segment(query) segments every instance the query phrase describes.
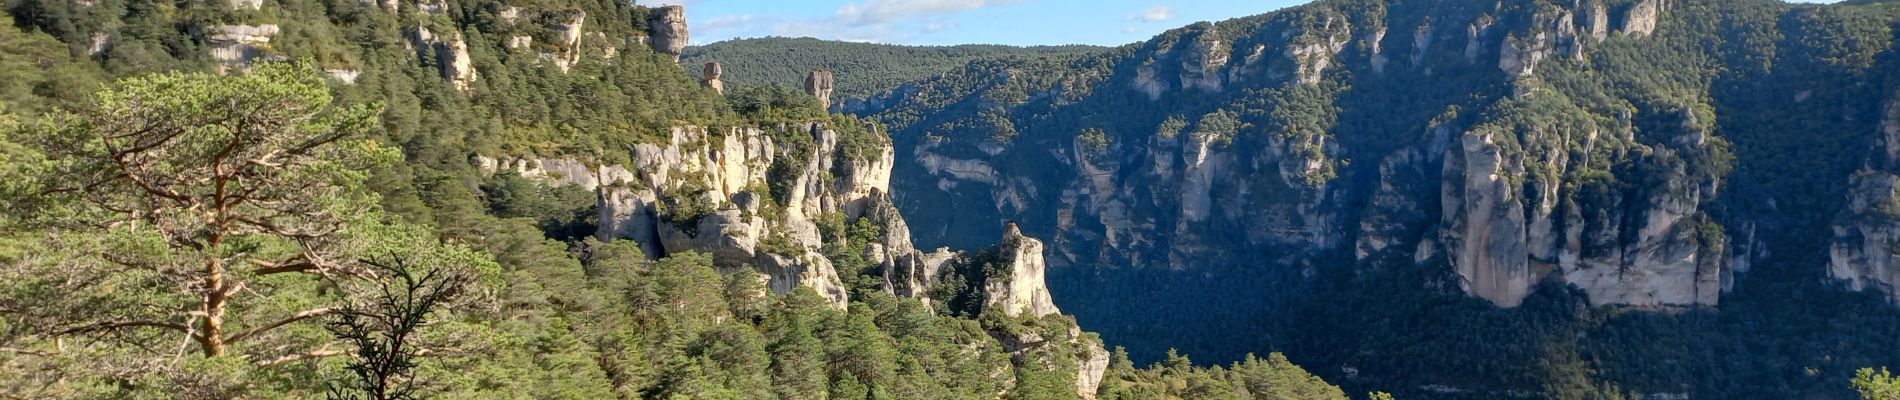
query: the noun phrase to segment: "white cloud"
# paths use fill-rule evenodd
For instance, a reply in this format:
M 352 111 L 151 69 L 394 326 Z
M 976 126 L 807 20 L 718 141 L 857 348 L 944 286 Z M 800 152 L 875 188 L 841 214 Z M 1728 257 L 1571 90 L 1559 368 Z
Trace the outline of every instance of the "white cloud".
M 1150 22 L 1158 22 L 1170 20 L 1174 18 L 1174 12 L 1171 7 L 1164 5 L 1152 7 L 1135 14 L 1130 15 L 1128 19 L 1131 21 Z
M 847 4 L 836 11 L 834 21 L 849 26 L 871 26 L 902 23 L 917 18 L 936 18 L 1001 5 L 1022 2 L 1028 0 L 870 0 L 859 4 Z
M 696 22 L 693 28 L 696 34 L 703 32 L 708 36 L 723 39 L 768 36 L 807 37 L 856 42 L 906 43 L 923 36 L 942 32 L 958 26 L 952 18 L 959 14 L 994 7 L 1025 2 L 1034 0 L 863 0 L 840 7 L 830 17 L 790 18 L 767 15 L 755 16 L 751 14 L 727 15 Z M 700 2 L 706 0 L 664 0 L 669 1 Z
M 747 26 L 753 23 L 755 19 L 752 14 L 741 14 L 739 15 L 728 15 L 717 17 L 703 21 L 691 27 L 707 31 L 715 31 L 743 27 Z

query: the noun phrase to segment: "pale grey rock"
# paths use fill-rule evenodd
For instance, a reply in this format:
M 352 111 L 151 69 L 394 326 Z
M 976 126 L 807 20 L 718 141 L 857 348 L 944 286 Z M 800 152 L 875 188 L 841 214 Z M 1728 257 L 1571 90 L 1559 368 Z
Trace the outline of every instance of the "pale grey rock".
M 1137 67 L 1137 74 L 1135 78 L 1131 83 L 1132 87 L 1148 96 L 1151 101 L 1159 100 L 1160 96 L 1168 90 L 1168 84 L 1160 80 L 1155 65 L 1149 63 Z
M 965 181 L 977 182 L 994 185 L 999 182 L 997 171 L 985 161 L 972 159 L 954 159 L 929 151 L 934 147 L 933 142 L 928 140 L 919 145 L 915 153 L 917 157 L 916 162 L 930 173 L 935 176 Z
M 1509 170 L 1491 133 L 1473 132 L 1461 137 L 1458 147 L 1444 159 L 1443 228 L 1440 240 L 1449 253 L 1452 266 L 1461 278 L 1460 285 L 1467 293 L 1487 300 L 1501 307 L 1514 307 L 1520 304 L 1533 283 L 1527 260 L 1524 213 L 1515 189 L 1505 175 L 1519 172 Z
M 1385 73 L 1387 66 L 1390 62 L 1390 58 L 1384 53 L 1383 46 L 1383 41 L 1387 33 L 1387 28 L 1381 27 L 1373 32 L 1368 34 L 1365 41 L 1371 56 L 1371 66 L 1375 73 L 1381 74 Z
M 1180 55 L 1181 73 L 1180 78 L 1183 89 L 1198 89 L 1213 92 L 1220 91 L 1224 84 L 1220 71 L 1229 61 L 1231 52 L 1218 38 L 1217 32 L 1212 28 L 1208 28 L 1188 44 L 1189 48 Z
M 724 84 L 722 79 L 723 73 L 723 68 L 719 62 L 708 62 L 703 65 L 701 83 L 705 86 L 712 89 L 720 94 L 724 94 Z
M 677 5 L 671 5 L 649 9 L 648 22 L 647 42 L 655 52 L 669 56 L 677 62 L 682 51 L 689 44 L 689 35 L 684 7 Z
M 1350 41 L 1350 25 L 1342 20 L 1328 18 L 1319 29 L 1300 34 L 1292 43 L 1286 53 L 1287 57 L 1295 62 L 1297 69 L 1295 73 L 1300 83 L 1310 85 L 1319 83 L 1324 77 L 1325 70 L 1330 68 L 1337 54 L 1343 50 Z
M 326 69 L 325 72 L 329 77 L 345 84 L 355 84 L 357 79 L 361 74 L 361 70 L 341 69 Z
M 1667 5 L 1663 0 L 1641 0 L 1630 7 L 1626 12 L 1622 27 L 1623 32 L 1631 36 L 1646 37 L 1653 34 L 1658 26 L 1661 16 Z
M 808 75 L 804 82 L 803 87 L 806 93 L 818 99 L 821 106 L 829 108 L 835 82 L 832 71 L 820 69 L 811 71 Z
M 1429 54 L 1429 51 L 1434 40 L 1434 32 L 1429 23 L 1418 27 L 1413 34 L 1413 52 L 1411 56 L 1411 61 L 1414 66 L 1422 66 L 1424 58 Z
M 416 4 L 418 12 L 425 14 L 445 14 L 448 10 L 448 5 L 446 0 L 418 0 Z
M 450 82 L 453 87 L 465 93 L 473 90 L 473 84 L 478 78 L 478 74 L 474 67 L 469 53 L 467 44 L 463 39 L 461 32 L 455 30 L 445 37 L 436 35 L 425 27 L 417 27 L 410 37 L 413 46 L 420 51 L 433 52 L 439 65 L 439 71 L 442 77 Z
M 1495 22 L 1494 17 L 1488 15 L 1482 15 L 1468 27 L 1467 32 L 1468 37 L 1464 54 L 1467 62 L 1474 63 L 1478 62 L 1485 49 L 1483 45 L 1484 39 L 1489 33 Z
M 263 0 L 230 0 L 230 3 L 233 10 L 258 10 L 262 8 Z
M 261 25 L 218 25 L 207 28 L 207 47 L 212 59 L 220 63 L 220 72 L 227 66 L 246 66 L 256 59 L 264 57 L 271 41 L 279 32 L 279 27 L 274 24 L 265 24 Z
M 1850 184 L 1849 207 L 1833 228 L 1834 238 L 1830 251 L 1829 276 L 1845 284 L 1849 289 L 1859 291 L 1874 290 L 1885 295 L 1890 301 L 1900 305 L 1900 260 L 1893 243 L 1900 243 L 1900 196 L 1895 190 L 1900 177 L 1891 173 L 1876 171 L 1862 171 L 1854 176 Z
M 1020 230 L 1013 223 L 1005 231 L 1002 242 L 998 246 L 998 261 L 1009 274 L 1005 281 L 997 281 L 994 276 L 985 286 L 986 302 L 991 307 L 999 307 L 1008 316 L 1031 315 L 1036 317 L 1059 313 L 1045 284 L 1046 264 L 1044 258 L 1042 241 L 1022 235 Z
M 563 72 L 569 71 L 572 67 L 580 62 L 583 51 L 581 44 L 581 40 L 585 29 L 586 13 L 578 10 L 558 17 L 560 22 L 549 27 L 558 39 L 559 52 L 553 56 L 555 65 Z
M 1534 72 L 1535 66 L 1546 57 L 1549 51 L 1544 33 L 1540 32 L 1533 37 L 1526 40 L 1520 40 L 1514 35 L 1507 35 L 1501 47 L 1498 68 L 1508 74 L 1519 77 L 1531 76 Z
M 1085 400 L 1095 400 L 1109 363 L 1110 354 L 1099 341 L 1090 341 L 1084 344 L 1077 372 L 1076 383 L 1078 394 Z
M 110 50 L 112 46 L 111 35 L 105 32 L 93 32 L 89 38 L 89 43 L 87 53 L 91 56 L 98 56 Z
M 1599 0 L 1580 0 L 1580 10 L 1587 12 L 1586 17 L 1587 34 L 1594 41 L 1601 41 L 1607 38 L 1609 31 L 1610 18 L 1608 12 L 1608 8 Z

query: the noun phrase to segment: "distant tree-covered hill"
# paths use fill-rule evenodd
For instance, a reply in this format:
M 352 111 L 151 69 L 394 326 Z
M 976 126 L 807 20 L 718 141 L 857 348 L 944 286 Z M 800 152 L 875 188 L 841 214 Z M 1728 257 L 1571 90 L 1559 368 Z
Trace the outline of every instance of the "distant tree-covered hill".
M 863 98 L 904 83 L 927 78 L 962 67 L 970 61 L 1015 56 L 1067 55 L 1107 51 L 1104 47 L 1078 45 L 1022 47 L 994 45 L 912 46 L 832 41 L 809 38 L 771 38 L 733 40 L 688 48 L 684 53 L 682 63 L 693 74 L 698 77 L 705 62 L 720 62 L 724 68 L 723 79 L 729 87 L 772 85 L 799 87 L 810 70 L 831 69 L 836 78 L 835 96 L 839 98 Z

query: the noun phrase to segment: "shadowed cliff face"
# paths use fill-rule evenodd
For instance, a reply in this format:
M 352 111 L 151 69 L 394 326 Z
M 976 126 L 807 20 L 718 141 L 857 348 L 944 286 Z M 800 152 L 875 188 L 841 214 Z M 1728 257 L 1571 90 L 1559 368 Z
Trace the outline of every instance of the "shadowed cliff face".
M 1316 4 L 1258 17 L 1186 27 L 1108 56 L 1068 60 L 983 63 L 898 90 L 879 113 L 899 129 L 898 196 L 918 220 L 953 217 L 975 231 L 1020 220 L 1030 233 L 1051 238 L 1055 265 L 1206 270 L 1233 263 L 1277 264 L 1311 277 L 1318 258 L 1344 253 L 1360 264 L 1399 262 L 1448 269 L 1463 292 L 1511 308 L 1546 280 L 1582 287 L 1593 304 L 1656 307 L 1716 305 L 1733 275 L 1727 230 L 1708 213 L 1733 165 L 1708 101 L 1683 96 L 1715 79 L 1738 79 L 1711 71 L 1637 66 L 1647 50 L 1726 52 L 1726 37 L 1660 30 L 1677 6 L 1703 12 L 1676 17 L 1684 24 L 1723 20 L 1710 3 L 1635 2 L 1559 2 L 1548 4 L 1347 1 Z M 969 244 L 966 232 L 952 227 L 922 234 L 921 242 Z M 1391 28 L 1414 32 L 1413 36 L 1386 35 Z
M 1713 337 L 1810 316 L 1764 310 L 1844 307 L 1853 290 L 1896 302 L 1894 183 L 1896 58 L 1893 26 L 1900 14 L 1893 5 L 1798 5 L 1752 1 L 1656 0 L 1480 2 L 1343 0 L 1320 2 L 1260 16 L 1189 26 L 1101 55 L 984 61 L 862 101 L 894 131 L 893 193 L 922 246 L 981 247 L 1009 223 L 1046 242 L 1053 298 L 1085 324 L 1152 360 L 1168 347 L 1219 357 L 1285 346 L 1332 367 L 1379 376 L 1434 375 L 1386 360 L 1392 353 L 1336 354 L 1336 348 L 1400 341 L 1390 352 L 1420 346 L 1477 350 L 1434 380 L 1481 374 L 1464 368 L 1500 348 L 1550 348 L 1554 336 L 1648 337 L 1648 333 L 1540 325 L 1551 314 L 1594 321 L 1600 311 L 1643 321 L 1697 321 L 1713 314 L 1749 323 L 1681 327 Z M 1338 339 L 1339 330 L 1443 328 L 1421 321 L 1471 327 L 1483 340 L 1380 332 Z M 1684 374 L 1623 382 L 1670 396 L 1691 385 Z M 1607 339 L 1578 339 L 1620 355 L 1649 347 Z M 1365 310 L 1386 295 L 1406 311 Z M 1787 335 L 1762 332 L 1753 343 L 1781 345 Z M 1527 360 L 1554 355 L 1510 352 Z M 1687 371 L 1722 371 L 1699 363 Z M 1333 331 L 1312 333 L 1319 320 Z

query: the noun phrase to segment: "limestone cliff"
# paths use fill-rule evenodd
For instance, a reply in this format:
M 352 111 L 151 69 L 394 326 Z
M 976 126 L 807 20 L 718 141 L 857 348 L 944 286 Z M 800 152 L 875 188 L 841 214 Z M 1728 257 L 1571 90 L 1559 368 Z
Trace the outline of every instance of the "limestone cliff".
M 1060 313 L 1046 285 L 1043 243 L 1012 228 L 1003 233 L 1002 245 L 972 253 L 953 252 L 945 248 L 926 253 L 913 248 L 910 227 L 890 201 L 888 192 L 894 157 L 890 145 L 854 149 L 840 143 L 844 133 L 815 123 L 768 128 L 734 128 L 716 131 L 699 127 L 673 128 L 665 142 L 637 144 L 631 151 L 631 164 L 600 165 L 572 157 L 471 157 L 476 167 L 488 174 L 507 172 L 553 184 L 577 186 L 597 193 L 601 240 L 636 240 L 651 258 L 692 251 L 709 253 L 722 273 L 751 268 L 766 276 L 768 288 L 783 294 L 799 286 L 811 287 L 842 308 L 851 300 L 831 259 L 820 251 L 827 244 L 818 222 L 833 215 L 848 222 L 863 219 L 876 228 L 877 236 L 864 245 L 865 259 L 881 271 L 886 291 L 934 304 L 976 299 L 974 309 L 949 309 L 974 316 L 993 311 L 1009 317 L 1039 318 Z M 1074 330 L 1061 348 L 1076 348 L 1077 383 L 1084 396 L 1091 398 L 1102 377 L 1108 355 L 1099 340 Z M 1013 342 L 1004 335 L 992 332 L 1020 357 L 1042 346 L 1040 337 Z
M 1896 251 L 1895 244 L 1900 242 L 1900 192 L 1896 192 L 1896 183 L 1900 183 L 1900 177 L 1888 172 L 1866 171 L 1854 176 L 1850 189 L 1849 208 L 1834 227 L 1834 237 L 1827 271 L 1829 276 L 1842 282 L 1851 290 L 1871 290 L 1884 294 L 1891 302 L 1900 303 L 1900 251 Z
M 411 44 L 419 54 L 424 53 L 433 54 L 433 58 L 438 63 L 437 67 L 442 78 L 448 80 L 455 89 L 465 92 L 471 91 L 478 76 L 468 51 L 468 44 L 463 40 L 461 31 L 453 31 L 444 36 L 438 35 L 425 27 L 416 27 L 410 35 Z
M 632 148 L 630 165 L 597 165 L 575 158 L 502 157 L 475 156 L 475 165 L 490 174 L 507 170 L 524 177 L 595 191 L 599 197 L 599 237 L 604 240 L 627 239 L 638 241 L 650 256 L 659 257 L 678 252 L 699 251 L 711 254 L 716 265 L 727 271 L 751 267 L 770 277 L 769 286 L 782 293 L 800 285 L 813 287 L 842 307 L 849 299 L 832 262 L 819 251 L 824 245 L 818 222 L 832 213 L 850 222 L 864 217 L 879 228 L 880 239 L 867 244 L 867 258 L 880 267 L 892 293 L 927 299 L 938 279 L 952 269 L 948 265 L 973 263 L 972 255 L 941 249 L 927 253 L 912 247 L 909 227 L 888 199 L 893 156 L 891 147 L 847 148 L 841 145 L 841 132 L 814 123 L 766 129 L 738 128 L 716 131 L 698 127 L 675 127 L 665 143 L 641 143 Z M 1000 273 L 969 283 L 982 290 L 985 305 L 1011 315 L 1042 316 L 1058 312 L 1044 282 L 1045 266 L 1042 243 L 1013 229 L 1004 233 L 1004 245 L 990 250 L 989 269 Z
M 475 162 L 486 171 L 513 170 L 525 177 L 544 178 L 597 191 L 600 199 L 599 236 L 603 239 L 625 238 L 638 241 L 650 256 L 659 257 L 678 252 L 699 251 L 710 253 L 716 265 L 727 271 L 751 267 L 770 277 L 770 287 L 783 294 L 800 285 L 812 287 L 841 307 L 847 300 L 846 292 L 830 261 L 819 253 L 820 239 L 816 222 L 826 213 L 843 213 L 855 219 L 874 189 L 888 186 L 890 153 L 842 155 L 838 147 L 839 132 L 812 124 L 765 129 L 735 128 L 716 132 L 697 127 L 675 127 L 665 143 L 642 143 L 632 148 L 632 164 L 588 167 L 580 160 L 562 158 L 501 160 L 478 157 Z M 797 141 L 797 135 L 809 138 L 816 146 L 807 153 L 787 140 Z M 788 171 L 772 177 L 778 190 L 766 182 L 774 167 Z
M 212 59 L 220 63 L 220 70 L 229 66 L 243 67 L 258 59 L 266 57 L 271 40 L 279 34 L 279 26 L 274 24 L 261 25 L 219 25 L 208 28 L 207 46 Z M 104 36 L 96 36 L 91 54 L 103 53 L 108 46 Z
M 968 113 L 921 110 L 899 97 L 878 100 L 907 134 L 898 136 L 901 194 L 910 210 L 955 210 L 958 223 L 979 225 L 933 233 L 932 238 L 965 237 L 1018 220 L 1024 230 L 1050 240 L 1049 264 L 1187 270 L 1226 263 L 1259 264 L 1309 277 L 1322 267 L 1315 260 L 1339 250 L 1361 265 L 1411 264 L 1450 272 L 1443 285 L 1512 308 L 1544 282 L 1579 287 L 1593 304 L 1653 308 L 1715 305 L 1749 255 L 1733 253 L 1724 227 L 1708 212 L 1720 192 L 1724 139 L 1715 136 L 1700 103 L 1662 102 L 1655 94 L 1609 91 L 1622 100 L 1584 102 L 1545 81 L 1547 74 L 1576 78 L 1612 40 L 1625 47 L 1647 45 L 1668 8 L 1662 0 L 1617 3 L 1580 0 L 1532 5 L 1504 2 L 1441 7 L 1375 2 L 1353 6 L 1316 5 L 1233 22 L 1193 24 L 1133 46 L 1127 54 L 1046 67 L 1028 63 L 1008 71 L 1044 86 L 992 83 L 993 74 L 945 75 L 908 94 L 970 87 Z M 1473 83 L 1482 89 L 1445 90 L 1423 100 L 1408 92 L 1438 78 Z M 1337 109 L 1349 96 L 1372 96 L 1397 109 Z M 1143 97 L 1153 110 L 1130 110 L 1123 101 Z M 1415 27 L 1412 35 L 1386 35 L 1391 26 Z M 1628 35 L 1607 37 L 1614 16 Z M 1639 190 L 1618 182 L 1646 182 Z
M 1017 226 L 1011 225 L 1005 232 L 997 249 L 998 255 L 997 263 L 1007 272 L 1006 276 L 990 276 L 984 288 L 986 295 L 985 303 L 1000 310 L 1008 316 L 1028 315 L 1040 317 L 1046 315 L 1059 313 L 1046 286 L 1045 279 L 1047 268 L 1043 255 L 1044 247 L 1039 240 L 1023 236 Z
M 1843 283 L 1851 290 L 1872 290 L 1883 294 L 1892 302 L 1900 305 L 1900 246 L 1900 201 L 1900 172 L 1900 121 L 1900 91 L 1896 91 L 1887 101 L 1876 138 L 1880 145 L 1870 157 L 1868 165 L 1853 175 L 1849 183 L 1847 205 L 1833 225 L 1833 240 L 1829 251 L 1828 276 Z

